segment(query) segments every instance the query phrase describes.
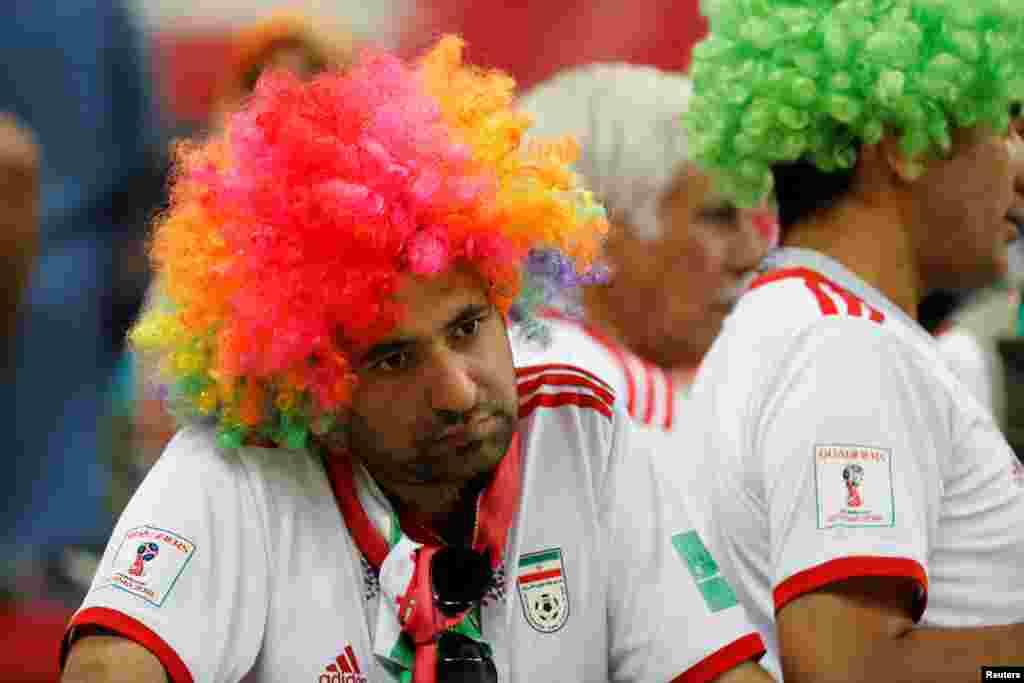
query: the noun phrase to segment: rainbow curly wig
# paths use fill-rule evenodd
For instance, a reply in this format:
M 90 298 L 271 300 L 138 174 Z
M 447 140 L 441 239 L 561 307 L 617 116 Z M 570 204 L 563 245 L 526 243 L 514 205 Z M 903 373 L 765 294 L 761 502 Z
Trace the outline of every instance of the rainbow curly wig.
M 950 151 L 952 128 L 989 124 L 997 130 L 1007 129 L 1010 105 L 1024 99 L 1024 4 L 1019 0 L 703 0 L 702 10 L 710 20 L 710 35 L 694 49 L 691 71 L 695 92 L 684 120 L 696 161 L 716 175 L 722 191 L 743 205 L 752 206 L 772 189 L 771 165 L 805 158 L 825 173 L 853 167 L 860 144 L 876 144 L 888 129 L 895 132 L 906 155 L 920 159 L 923 153 Z
M 206 416 L 218 422 L 220 445 L 231 449 L 253 440 L 269 440 L 289 448 L 303 447 L 310 432 L 324 433 L 349 401 L 356 380 L 349 355 L 374 343 L 401 318 L 393 296 L 402 275 L 435 276 L 461 263 L 471 265 L 489 284 L 490 298 L 504 314 L 520 293 L 529 262 L 540 254 L 557 255 L 584 278 L 593 268 L 607 224 L 603 210 L 580 185 L 569 167 L 578 151 L 569 140 L 520 147 L 530 116 L 511 109 L 514 81 L 500 72 L 479 70 L 462 63 L 462 41 L 449 35 L 419 62 L 409 65 L 386 53 L 368 52 L 344 75 L 322 74 L 306 85 L 284 72 L 265 74 L 250 101 L 232 119 L 224 135 L 179 148 L 170 209 L 156 224 L 151 252 L 159 295 L 130 334 L 135 349 L 157 362 L 171 410 L 180 420 Z

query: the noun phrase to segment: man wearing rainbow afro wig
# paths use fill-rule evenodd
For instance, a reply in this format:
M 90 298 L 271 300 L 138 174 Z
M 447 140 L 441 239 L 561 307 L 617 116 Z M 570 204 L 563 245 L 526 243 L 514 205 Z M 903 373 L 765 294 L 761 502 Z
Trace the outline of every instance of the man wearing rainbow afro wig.
M 282 681 L 569 681 L 768 680 L 754 662 L 765 649 L 682 508 L 674 471 L 631 443 L 630 424 L 604 381 L 573 365 L 513 367 L 506 313 L 529 282 L 522 265 L 539 250 L 570 265 L 579 282 L 591 278 L 606 220 L 569 168 L 575 149 L 564 141 L 519 145 L 530 119 L 511 109 L 513 82 L 507 76 L 463 65 L 459 40 L 446 37 L 423 59 L 409 66 L 386 54 L 368 53 L 345 75 L 325 74 L 304 85 L 286 73 L 268 74 L 222 136 L 181 152 L 171 208 L 157 225 L 153 253 L 162 298 L 133 331 L 137 348 L 154 355 L 169 385 L 168 399 L 185 423 L 123 512 L 91 590 L 64 638 L 65 680 Z
M 710 0 L 704 4 L 712 32 L 695 50 L 691 68 L 696 90 L 684 119 L 698 162 L 717 176 L 720 189 L 739 203 L 756 202 L 774 187 L 781 225 L 781 247 L 772 253 L 705 358 L 692 392 L 688 418 L 696 427 L 695 468 L 707 473 L 711 548 L 768 642 L 767 668 L 793 682 L 890 680 L 943 682 L 977 680 L 981 667 L 1024 663 L 1024 481 L 1019 463 L 989 413 L 959 380 L 917 319 L 919 303 L 932 289 L 986 286 L 1007 274 L 1008 247 L 1024 220 L 1024 120 L 1024 3 L 1014 0 Z

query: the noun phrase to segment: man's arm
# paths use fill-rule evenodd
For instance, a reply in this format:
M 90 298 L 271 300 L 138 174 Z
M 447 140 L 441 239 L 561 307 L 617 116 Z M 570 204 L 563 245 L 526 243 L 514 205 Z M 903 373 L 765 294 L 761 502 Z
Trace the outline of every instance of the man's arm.
M 168 680 L 164 669 L 157 657 L 144 647 L 129 639 L 113 635 L 89 635 L 80 639 L 72 647 L 60 683 L 163 683 Z
M 713 683 L 775 683 L 775 679 L 757 663 L 753 661 L 747 661 L 727 671 L 713 681 Z
M 1024 664 L 1024 624 L 953 629 L 913 628 L 910 600 L 915 591 L 908 581 L 889 578 L 866 577 L 845 580 L 822 590 L 803 595 L 782 608 L 776 617 L 784 676 L 787 683 L 842 681 L 925 681 L 939 683 L 973 683 L 979 679 L 981 666 Z

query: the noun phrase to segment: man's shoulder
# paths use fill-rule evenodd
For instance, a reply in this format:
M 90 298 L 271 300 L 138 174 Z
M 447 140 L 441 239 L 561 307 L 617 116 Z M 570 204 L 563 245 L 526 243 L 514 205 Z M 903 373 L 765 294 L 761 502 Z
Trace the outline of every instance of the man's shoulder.
M 669 431 L 673 423 L 673 398 L 677 389 L 676 383 L 670 374 L 656 365 L 645 360 L 592 324 L 561 315 L 544 317 L 548 333 L 547 340 L 521 340 L 514 345 L 517 364 L 521 366 L 550 364 L 567 362 L 596 376 L 612 387 L 615 397 L 635 423 L 656 426 Z
M 271 489 L 286 490 L 292 493 L 318 486 L 324 475 L 322 464 L 307 450 L 291 450 L 253 446 L 244 446 L 240 448 L 225 448 L 218 445 L 216 426 L 204 424 L 193 424 L 185 426 L 176 433 L 154 466 L 152 474 L 156 476 L 172 477 L 181 481 L 196 480 L 205 489 L 241 485 L 269 493 Z
M 700 406 L 702 396 L 711 395 L 737 406 L 765 405 L 766 397 L 810 376 L 847 378 L 835 386 L 837 400 L 843 395 L 845 383 L 857 384 L 858 368 L 865 373 L 876 367 L 893 378 L 913 376 L 916 380 L 930 385 L 941 380 L 940 361 L 936 350 L 900 320 L 887 314 L 834 283 L 817 279 L 813 271 L 790 273 L 782 271 L 778 277 L 765 281 L 744 295 L 734 313 L 726 321 L 722 332 L 702 364 L 692 395 Z M 839 368 L 848 369 L 848 374 L 836 373 Z
M 757 324 L 796 328 L 814 326 L 821 321 L 845 318 L 861 319 L 882 327 L 888 326 L 892 322 L 884 311 L 868 302 L 840 282 L 808 268 L 785 268 L 764 273 L 755 279 L 737 307 L 738 319 Z
M 568 362 L 598 376 L 607 384 L 616 387 L 620 384 L 626 359 L 621 357 L 624 350 L 591 326 L 568 316 L 551 314 L 543 317 L 544 335 L 534 338 L 513 337 L 513 350 L 517 367 L 526 367 Z
M 539 462 L 546 481 L 577 487 L 581 490 L 601 491 L 616 454 L 621 454 L 623 431 L 630 429 L 630 419 L 616 399 L 613 390 L 599 378 L 583 369 L 565 363 L 517 368 L 519 397 L 519 434 L 524 462 Z
M 936 355 L 903 320 L 855 293 L 841 282 L 806 268 L 790 268 L 767 272 L 758 277 L 741 299 L 734 313 L 727 319 L 721 337 L 734 345 L 741 344 L 750 350 L 742 355 L 762 358 L 774 365 L 794 347 L 827 338 L 831 344 L 847 347 L 855 354 L 862 340 L 877 339 L 892 347 L 907 350 L 921 360 L 934 361 Z
M 554 456 L 566 461 L 581 459 L 596 463 L 610 454 L 616 441 L 616 434 L 629 420 L 622 407 L 617 404 L 613 390 L 601 380 L 587 371 L 571 365 L 550 364 L 517 369 L 519 400 L 519 431 L 527 451 L 548 458 Z M 604 470 L 599 464 L 596 470 Z

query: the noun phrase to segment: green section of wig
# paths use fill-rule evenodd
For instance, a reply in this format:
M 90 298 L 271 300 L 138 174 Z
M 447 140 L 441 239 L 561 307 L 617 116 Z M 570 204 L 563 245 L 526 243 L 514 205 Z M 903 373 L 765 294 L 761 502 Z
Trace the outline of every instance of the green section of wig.
M 1024 0 L 702 0 L 702 11 L 710 20 L 710 35 L 695 47 L 691 67 L 695 93 L 683 118 L 695 160 L 715 175 L 721 191 L 743 206 L 754 206 L 772 190 L 771 165 L 805 158 L 825 173 L 853 167 L 861 144 L 876 144 L 886 131 L 895 131 L 905 154 L 919 158 L 928 152 L 949 153 L 953 128 L 988 124 L 998 131 L 1007 129 L 1011 104 L 1024 100 Z

